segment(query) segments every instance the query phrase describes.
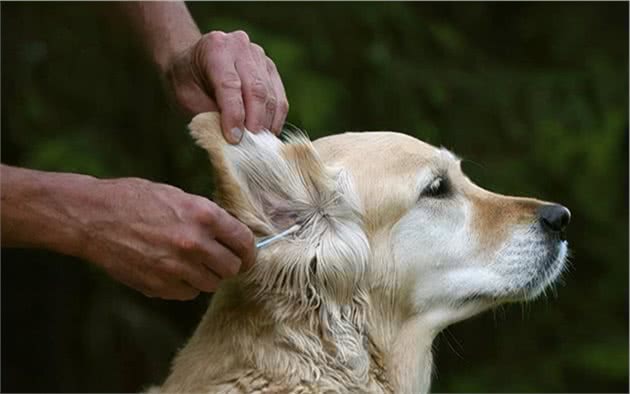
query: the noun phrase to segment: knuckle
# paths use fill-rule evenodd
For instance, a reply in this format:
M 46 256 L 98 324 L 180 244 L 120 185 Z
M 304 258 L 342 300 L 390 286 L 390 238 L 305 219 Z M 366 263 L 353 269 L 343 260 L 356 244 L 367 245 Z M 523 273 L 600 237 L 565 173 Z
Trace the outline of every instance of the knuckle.
M 219 88 L 229 90 L 241 90 L 242 85 L 241 81 L 238 75 L 234 72 L 226 72 L 222 77 L 220 81 Z
M 277 70 L 277 68 L 274 62 L 268 57 L 266 59 L 266 66 L 268 70 L 268 71 L 272 72 L 276 72 Z
M 181 207 L 184 211 L 189 212 L 193 212 L 197 210 L 199 205 L 197 199 L 195 198 L 186 198 L 181 201 Z
M 227 262 L 225 268 L 227 272 L 227 277 L 231 277 L 235 276 L 240 272 L 241 262 L 239 259 L 235 259 Z
M 246 227 L 245 237 L 244 240 L 246 247 L 251 248 L 254 246 L 255 242 L 255 237 L 253 233 L 250 229 Z
M 253 234 L 247 226 L 236 219 L 230 216 L 225 220 L 223 230 L 224 230 L 223 234 L 228 238 L 232 240 L 233 244 L 237 247 L 242 250 L 246 250 L 251 248 L 254 244 L 255 239 Z
M 243 102 L 241 97 L 239 96 L 230 99 L 226 101 L 226 105 L 223 111 L 224 116 L 225 116 L 239 124 L 243 122 L 245 118 L 245 111 Z
M 228 216 L 226 212 L 220 207 L 213 203 L 207 207 L 208 213 L 208 217 L 210 220 L 211 224 L 221 224 L 224 220 L 225 222 L 225 217 Z
M 220 31 L 212 31 L 204 36 L 199 44 L 201 48 L 204 53 L 206 52 L 210 53 L 215 51 L 220 50 L 225 46 L 226 40 L 226 34 Z
M 161 270 L 163 273 L 165 277 L 176 278 L 178 278 L 182 276 L 182 270 L 178 263 L 169 262 L 161 265 Z
M 234 236 L 238 241 L 239 246 L 243 251 L 247 251 L 251 249 L 255 242 L 254 236 L 252 232 L 248 228 L 243 225 L 244 229 L 239 228 L 238 233 Z
M 274 96 L 270 95 L 267 99 L 266 103 L 266 107 L 267 111 L 271 112 L 275 112 L 277 105 L 277 100 Z
M 219 218 L 219 208 L 215 206 L 212 202 L 209 202 L 199 206 L 195 214 L 195 220 L 200 223 L 210 225 L 216 222 Z
M 241 30 L 238 30 L 231 33 L 235 39 L 239 42 L 244 43 L 248 43 L 249 41 L 249 37 L 247 33 L 245 31 Z
M 289 109 L 289 104 L 287 100 L 280 100 L 277 105 L 278 110 L 284 114 L 286 115 L 288 113 Z
M 241 263 L 240 259 L 236 256 L 232 254 L 223 254 L 213 256 L 213 260 L 212 258 L 207 266 L 213 273 L 214 275 L 209 277 L 209 281 L 212 282 L 215 280 L 224 280 L 234 276 L 238 274 L 240 267 Z
M 212 31 L 207 34 L 206 33 L 207 40 L 214 41 L 223 41 L 227 35 L 223 31 L 215 30 L 216 31 Z
M 178 248 L 179 249 L 185 252 L 191 252 L 201 250 L 202 246 L 200 241 L 192 237 L 186 236 L 177 239 L 176 244 Z
M 261 101 L 266 101 L 268 94 L 268 89 L 266 84 L 259 78 L 257 78 L 247 87 L 246 92 L 247 94 L 254 99 Z
M 226 211 L 218 207 L 217 219 L 216 224 L 217 229 L 223 234 L 227 236 L 233 237 L 233 234 L 235 234 L 235 229 L 239 226 L 243 224 L 236 219 Z
M 228 34 L 226 34 L 220 30 L 214 30 L 207 34 L 206 33 L 206 38 L 207 36 L 209 40 L 224 40 L 227 35 Z
M 253 43 L 251 43 L 253 51 L 259 55 L 264 58 L 265 57 L 265 53 L 264 48 L 263 49 L 260 45 Z

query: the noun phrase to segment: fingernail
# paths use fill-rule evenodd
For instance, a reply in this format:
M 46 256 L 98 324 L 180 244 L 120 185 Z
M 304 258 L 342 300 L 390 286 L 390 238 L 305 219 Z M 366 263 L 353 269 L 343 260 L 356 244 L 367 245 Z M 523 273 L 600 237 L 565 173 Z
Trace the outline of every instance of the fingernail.
M 231 131 L 232 139 L 234 143 L 239 143 L 241 140 L 243 136 L 243 132 L 241 129 L 234 127 Z

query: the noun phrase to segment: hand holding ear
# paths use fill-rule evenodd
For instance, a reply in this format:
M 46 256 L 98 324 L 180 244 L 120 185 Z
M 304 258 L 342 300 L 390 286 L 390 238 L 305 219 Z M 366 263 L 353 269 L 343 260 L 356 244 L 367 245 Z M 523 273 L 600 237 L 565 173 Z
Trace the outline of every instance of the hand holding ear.
M 242 137 L 242 131 L 244 127 L 254 132 L 266 129 L 279 134 L 288 112 L 288 102 L 283 85 L 275 65 L 260 46 L 250 42 L 248 35 L 242 31 L 228 33 L 214 31 L 204 35 L 193 45 L 172 61 L 166 72 L 166 78 L 177 102 L 189 115 L 210 111 L 219 111 L 222 116 L 222 130 L 226 140 L 232 143 L 238 143 Z
M 148 296 L 182 300 L 195 298 L 201 292 L 214 292 L 221 280 L 229 278 L 250 267 L 255 259 L 254 237 L 248 228 L 212 202 L 202 197 L 188 194 L 177 188 L 136 178 L 127 178 L 105 181 L 97 180 L 92 197 L 105 196 L 92 204 L 87 204 L 87 209 L 79 215 L 85 220 L 83 225 L 89 238 L 79 255 L 102 266 L 111 276 Z

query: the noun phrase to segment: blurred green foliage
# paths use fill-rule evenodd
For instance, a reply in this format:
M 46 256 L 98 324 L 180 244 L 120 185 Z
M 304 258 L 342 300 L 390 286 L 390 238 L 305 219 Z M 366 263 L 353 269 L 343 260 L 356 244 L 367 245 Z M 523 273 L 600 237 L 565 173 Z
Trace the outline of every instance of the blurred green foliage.
M 563 203 L 574 213 L 569 235 L 572 248 L 571 268 L 560 286 L 545 299 L 523 305 L 510 305 L 454 326 L 438 337 L 434 392 L 501 392 L 628 392 L 628 3 L 561 3 L 194 3 L 188 4 L 202 31 L 246 29 L 253 41 L 261 44 L 280 69 L 291 105 L 289 121 L 307 131 L 312 138 L 347 130 L 398 130 L 453 150 L 465 159 L 465 171 L 479 184 L 502 193 L 534 196 Z M 87 173 L 103 177 L 138 176 L 173 184 L 191 192 L 210 196 L 209 167 L 203 152 L 195 147 L 185 130 L 186 121 L 171 110 L 158 76 L 110 4 L 2 3 L 2 162 L 34 168 Z M 8 391 L 135 391 L 164 377 L 172 354 L 190 334 L 204 310 L 207 298 L 189 304 L 146 299 L 114 282 L 82 262 L 44 252 L 2 250 L 2 390 Z

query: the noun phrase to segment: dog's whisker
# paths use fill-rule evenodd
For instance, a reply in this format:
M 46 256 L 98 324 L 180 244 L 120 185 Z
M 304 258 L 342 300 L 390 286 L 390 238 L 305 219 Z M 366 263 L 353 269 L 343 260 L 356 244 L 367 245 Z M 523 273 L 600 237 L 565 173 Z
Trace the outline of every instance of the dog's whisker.
M 449 347 L 460 359 L 464 359 L 464 358 L 450 342 L 449 337 L 453 340 L 460 349 L 462 351 L 463 351 L 463 347 L 461 344 L 454 335 L 449 329 L 450 328 L 446 328 L 443 332 L 444 332 L 444 336 L 445 341 Z

